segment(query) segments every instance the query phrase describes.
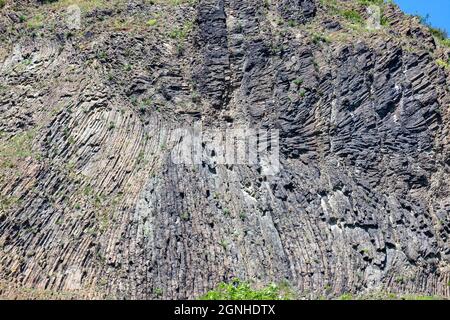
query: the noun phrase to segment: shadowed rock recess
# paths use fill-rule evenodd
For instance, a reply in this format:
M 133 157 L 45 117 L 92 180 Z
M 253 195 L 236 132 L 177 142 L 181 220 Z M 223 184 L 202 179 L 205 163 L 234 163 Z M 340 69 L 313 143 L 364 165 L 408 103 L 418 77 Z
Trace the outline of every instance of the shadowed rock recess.
M 335 297 L 345 293 L 392 292 L 450 296 L 450 173 L 449 50 L 416 18 L 403 14 L 397 6 L 376 1 L 254 0 L 142 1 L 7 1 L 0 13 L 0 293 L 2 297 L 40 296 L 93 298 L 158 299 L 196 298 L 220 283 L 236 277 L 262 286 L 272 282 L 289 284 L 300 298 Z M 201 121 L 204 129 L 255 128 L 280 130 L 280 173 L 264 177 L 257 165 L 175 165 L 169 156 L 176 142 L 175 129 Z M 380 30 L 366 29 L 367 3 L 380 3 L 383 23 Z M 66 22 L 67 6 L 73 3 L 81 9 L 81 29 L 69 29 Z

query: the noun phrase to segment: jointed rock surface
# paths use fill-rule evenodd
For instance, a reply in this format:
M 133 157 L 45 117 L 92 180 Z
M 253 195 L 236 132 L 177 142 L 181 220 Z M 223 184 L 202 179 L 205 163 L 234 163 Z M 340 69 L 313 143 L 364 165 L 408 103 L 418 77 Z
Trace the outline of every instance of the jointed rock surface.
M 64 22 L 65 7 L 58 2 L 47 4 L 34 1 L 9 1 L 0 12 L 0 293 L 6 297 L 21 296 L 23 288 L 75 297 L 145 299 L 196 298 L 223 281 L 236 277 L 262 284 L 287 282 L 301 297 L 337 296 L 346 292 L 357 294 L 376 291 L 450 296 L 450 155 L 449 70 L 435 61 L 448 61 L 449 53 L 416 18 L 407 16 L 393 5 L 383 5 L 383 16 L 389 23 L 376 31 L 353 25 L 324 1 L 304 0 L 254 0 L 134 1 L 107 1 L 95 8 L 78 0 L 82 13 L 81 29 L 69 30 Z M 175 129 L 201 121 L 204 129 L 249 127 L 280 130 L 280 174 L 264 177 L 256 165 L 176 165 L 169 155 L 176 142 Z M 368 12 L 354 1 L 341 1 L 342 10 L 355 10 L 365 19 Z

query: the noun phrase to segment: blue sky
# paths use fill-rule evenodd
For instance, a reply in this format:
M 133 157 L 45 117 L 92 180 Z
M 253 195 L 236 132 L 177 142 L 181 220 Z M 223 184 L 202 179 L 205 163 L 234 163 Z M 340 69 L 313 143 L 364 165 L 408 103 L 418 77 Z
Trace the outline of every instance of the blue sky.
M 405 12 L 411 14 L 416 14 L 418 13 L 423 16 L 429 13 L 429 21 L 433 26 L 442 28 L 446 30 L 450 35 L 450 0 L 394 0 L 402 9 Z

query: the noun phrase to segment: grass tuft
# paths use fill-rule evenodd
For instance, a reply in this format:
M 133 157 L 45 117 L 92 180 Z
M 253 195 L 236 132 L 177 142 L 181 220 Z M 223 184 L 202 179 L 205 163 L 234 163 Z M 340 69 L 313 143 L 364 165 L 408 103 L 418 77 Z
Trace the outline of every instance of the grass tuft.
M 267 286 L 260 289 L 255 289 L 247 282 L 242 281 L 235 277 L 230 283 L 221 282 L 217 288 L 208 292 L 199 298 L 202 300 L 290 300 L 294 298 L 294 296 L 288 285 L 279 285 L 272 283 Z

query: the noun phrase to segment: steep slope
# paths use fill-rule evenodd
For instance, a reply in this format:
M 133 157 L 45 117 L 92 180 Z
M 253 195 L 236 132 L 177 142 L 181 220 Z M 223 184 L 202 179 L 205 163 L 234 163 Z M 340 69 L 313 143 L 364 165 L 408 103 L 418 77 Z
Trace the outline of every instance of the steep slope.
M 22 288 L 33 288 L 38 296 L 53 295 L 106 298 L 195 298 L 230 277 L 252 280 L 261 285 L 272 282 L 287 282 L 300 296 L 311 297 L 378 291 L 419 293 L 450 297 L 449 79 L 448 52 L 417 19 L 403 14 L 396 6 L 378 1 L 250 0 L 148 1 L 78 1 L 37 2 L 8 0 L 0 15 L 0 131 L 0 271 L 3 297 L 24 295 Z M 178 142 L 177 129 L 200 122 L 205 130 L 248 127 L 280 130 L 280 172 L 272 176 L 261 175 L 261 166 L 214 164 L 214 152 L 200 165 L 180 165 L 172 162 L 171 152 Z M 364 24 L 368 2 L 381 5 L 384 23 L 380 30 L 368 31 Z M 81 29 L 68 29 L 66 6 L 75 3 L 81 8 Z

